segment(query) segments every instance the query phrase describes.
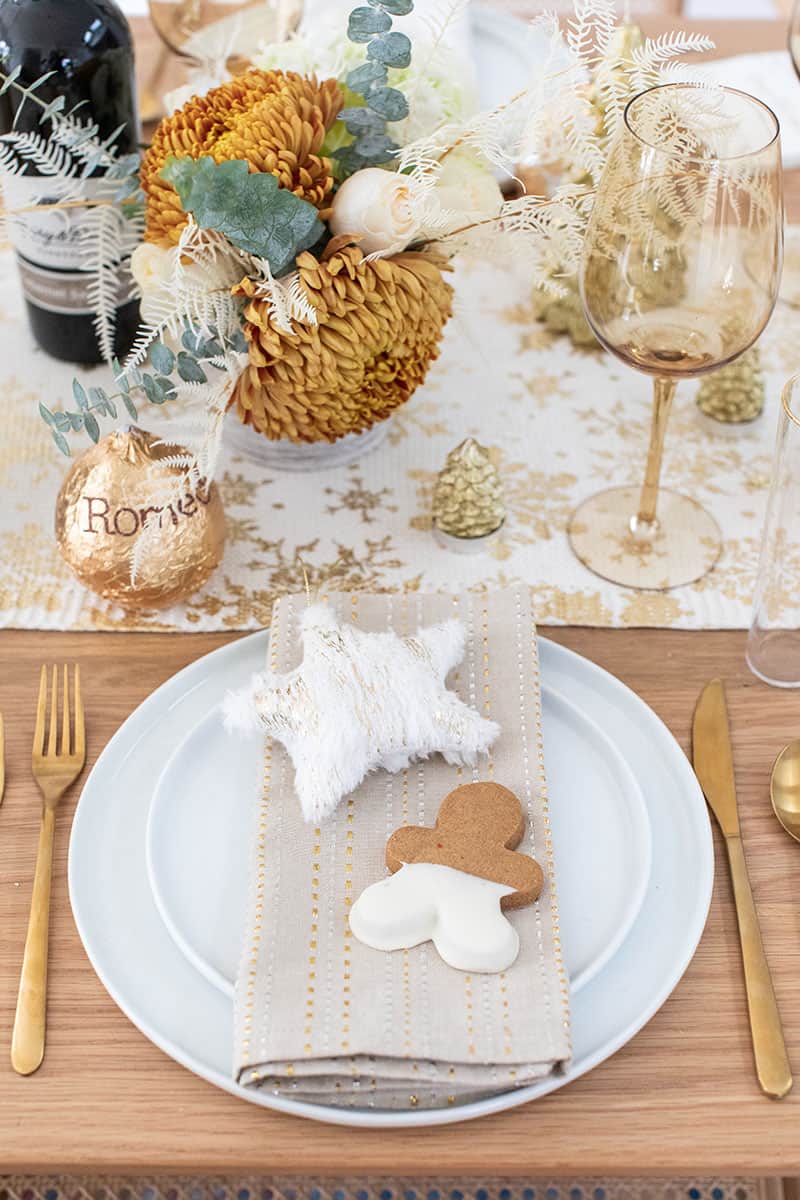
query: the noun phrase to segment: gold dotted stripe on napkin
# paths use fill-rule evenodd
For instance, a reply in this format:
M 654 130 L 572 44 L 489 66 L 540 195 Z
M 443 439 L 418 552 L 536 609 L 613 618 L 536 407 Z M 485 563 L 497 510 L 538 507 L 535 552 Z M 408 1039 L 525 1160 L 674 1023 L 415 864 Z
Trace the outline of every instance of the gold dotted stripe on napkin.
M 255 1000 L 254 996 L 257 974 L 258 953 L 262 934 L 265 882 L 267 812 L 270 795 L 273 742 L 271 738 L 267 738 L 265 746 L 263 779 L 257 830 L 254 918 L 254 930 L 247 964 L 241 1056 L 244 1060 L 248 1057 L 252 1033 L 252 1025 Z M 272 638 L 270 648 L 270 668 L 275 672 L 277 661 L 277 638 Z M 253 1079 L 257 1082 L 260 1077 L 256 1072 Z
M 319 895 L 319 880 L 321 849 L 321 828 L 314 827 L 314 844 L 312 850 L 312 871 L 311 910 L 312 918 L 309 928 L 308 953 L 308 971 L 306 991 L 304 1036 L 305 1034 L 304 1052 L 307 1056 L 313 1051 L 313 1024 L 315 1009 L 316 968 L 317 964 Z
M 491 687 L 491 674 L 488 600 L 484 592 L 481 617 L 481 628 L 484 688 L 484 714 L 488 720 L 492 720 Z M 512 1027 L 510 1019 L 507 980 L 507 972 L 501 972 L 497 978 L 499 983 L 502 1013 L 502 1029 L 504 1041 L 504 1055 L 509 1058 L 513 1054 Z M 491 983 L 489 977 L 483 980 L 484 992 L 484 1004 L 487 1011 L 490 1006 L 489 998 Z M 491 748 L 487 754 L 489 779 L 494 779 L 495 765 Z M 487 1018 L 487 1029 L 490 1028 Z
M 548 877 L 548 885 L 556 961 L 559 979 L 559 988 L 562 1006 L 562 1021 L 564 1029 L 570 1035 L 569 1006 L 569 988 L 563 958 L 560 934 L 559 913 L 555 881 L 555 867 L 549 811 L 549 799 L 546 780 L 542 728 L 541 694 L 538 643 L 535 621 L 531 621 L 531 637 L 533 664 L 536 730 L 536 748 L 539 773 L 540 793 L 544 816 L 544 831 L 546 866 Z

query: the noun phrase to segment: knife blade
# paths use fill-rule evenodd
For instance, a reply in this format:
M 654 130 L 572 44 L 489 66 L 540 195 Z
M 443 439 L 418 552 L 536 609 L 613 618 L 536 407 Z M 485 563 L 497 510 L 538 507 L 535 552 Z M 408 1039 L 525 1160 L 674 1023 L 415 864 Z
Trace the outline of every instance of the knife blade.
M 696 706 L 693 725 L 693 766 L 706 799 L 724 835 L 736 836 L 740 833 L 728 715 L 724 687 L 721 679 L 715 679 L 706 685 Z
M 777 1002 L 761 936 L 757 914 L 749 881 L 740 830 L 729 724 L 724 686 L 719 678 L 706 685 L 697 703 L 693 723 L 693 762 L 696 775 L 725 840 L 739 928 L 748 1010 L 757 1077 L 762 1090 L 770 1097 L 780 1099 L 787 1095 L 793 1083 Z

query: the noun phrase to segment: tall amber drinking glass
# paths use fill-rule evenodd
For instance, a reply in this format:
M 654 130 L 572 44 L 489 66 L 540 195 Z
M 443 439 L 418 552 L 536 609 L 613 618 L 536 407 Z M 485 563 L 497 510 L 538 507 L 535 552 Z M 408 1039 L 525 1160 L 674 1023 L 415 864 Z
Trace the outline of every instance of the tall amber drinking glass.
M 631 100 L 599 185 L 585 241 L 580 280 L 585 315 L 601 344 L 627 364 L 653 378 L 653 416 L 643 486 L 614 487 L 583 502 L 573 515 L 568 536 L 576 555 L 597 574 L 628 587 L 663 589 L 690 583 L 714 567 L 722 545 L 717 522 L 693 498 L 659 488 L 665 433 L 677 381 L 700 376 L 732 361 L 754 343 L 768 321 L 776 302 L 782 263 L 783 213 L 779 125 L 772 111 L 755 98 L 733 89 L 669 83 L 649 90 Z

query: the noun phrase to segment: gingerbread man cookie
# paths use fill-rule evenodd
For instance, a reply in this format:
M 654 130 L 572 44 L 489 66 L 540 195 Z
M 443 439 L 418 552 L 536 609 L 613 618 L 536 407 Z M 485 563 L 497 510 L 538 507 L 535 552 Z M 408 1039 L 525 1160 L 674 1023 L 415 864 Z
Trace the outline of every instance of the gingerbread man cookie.
M 454 968 L 473 972 L 498 972 L 508 969 L 517 957 L 520 942 L 516 931 L 503 914 L 503 910 L 531 903 L 539 896 L 543 882 L 542 868 L 530 857 L 516 852 L 526 826 L 520 802 L 511 791 L 492 781 L 459 786 L 442 801 L 434 828 L 405 826 L 395 831 L 387 843 L 386 862 L 393 875 L 368 887 L 353 905 L 349 920 L 355 938 L 380 951 L 408 948 L 431 939 L 442 959 Z

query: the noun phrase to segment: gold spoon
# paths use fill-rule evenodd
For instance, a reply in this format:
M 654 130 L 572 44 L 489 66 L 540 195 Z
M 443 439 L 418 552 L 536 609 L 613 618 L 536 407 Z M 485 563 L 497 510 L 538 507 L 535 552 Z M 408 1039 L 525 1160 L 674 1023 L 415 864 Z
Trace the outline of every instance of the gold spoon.
M 796 840 L 800 842 L 800 740 L 795 740 L 787 745 L 776 759 L 771 773 L 770 788 L 771 803 L 776 816 L 787 833 Z

